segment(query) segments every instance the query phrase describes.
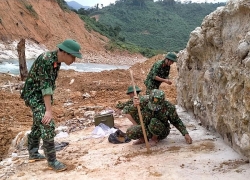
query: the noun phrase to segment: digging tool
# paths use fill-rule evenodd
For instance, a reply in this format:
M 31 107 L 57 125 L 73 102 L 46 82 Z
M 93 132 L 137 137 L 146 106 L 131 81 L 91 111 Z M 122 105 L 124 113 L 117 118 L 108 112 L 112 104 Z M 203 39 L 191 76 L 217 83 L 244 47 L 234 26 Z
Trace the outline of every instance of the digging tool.
M 137 105 L 137 108 L 138 112 L 141 125 L 142 129 L 145 142 L 147 148 L 147 152 L 150 153 L 150 147 L 147 137 L 143 121 L 141 112 L 140 107 L 140 105 Z M 130 72 L 133 88 L 134 90 L 134 98 L 138 98 L 135 86 L 133 77 L 133 73 L 131 69 Z

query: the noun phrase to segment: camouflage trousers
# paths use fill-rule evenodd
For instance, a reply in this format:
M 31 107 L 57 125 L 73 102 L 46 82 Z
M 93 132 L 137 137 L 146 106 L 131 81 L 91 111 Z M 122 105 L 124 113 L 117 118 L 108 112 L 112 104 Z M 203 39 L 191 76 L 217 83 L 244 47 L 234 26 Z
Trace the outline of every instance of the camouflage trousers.
M 45 105 L 41 103 L 36 103 L 36 105 L 34 106 L 30 106 L 31 109 L 33 113 L 33 124 L 31 130 L 30 136 L 34 138 L 42 138 L 43 140 L 47 140 L 55 137 L 56 133 L 55 132 L 55 124 L 53 120 L 52 119 L 48 125 L 45 125 L 41 122 L 44 116 L 45 112 Z
M 158 136 L 158 140 L 160 140 L 165 139 L 168 135 L 170 131 L 170 128 L 165 126 L 161 121 L 155 118 L 152 118 L 148 126 L 145 127 L 145 129 L 147 136 L 148 139 L 152 138 L 153 134 L 154 135 Z M 133 126 L 129 128 L 128 128 L 126 133 L 128 138 L 136 140 L 134 139 L 144 138 L 143 133 L 141 125 L 135 125 L 137 126 Z
M 137 124 L 140 124 L 140 119 L 138 115 L 137 116 L 133 114 L 131 114 L 131 116 L 135 121 Z

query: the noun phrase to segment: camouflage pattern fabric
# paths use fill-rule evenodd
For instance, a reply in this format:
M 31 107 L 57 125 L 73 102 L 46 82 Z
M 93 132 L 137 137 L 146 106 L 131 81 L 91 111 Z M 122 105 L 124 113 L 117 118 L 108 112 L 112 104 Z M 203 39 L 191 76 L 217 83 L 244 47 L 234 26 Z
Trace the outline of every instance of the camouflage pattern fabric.
M 124 102 L 118 102 L 118 105 L 117 103 L 115 107 L 118 109 L 122 110 L 125 106 L 129 106 L 129 105 L 133 104 L 133 99 L 129 99 L 128 101 Z
M 116 108 L 123 110 L 123 115 L 124 114 L 127 114 L 125 113 L 124 112 L 124 111 L 126 112 L 128 110 L 125 110 L 131 106 L 132 105 L 133 107 L 133 100 L 132 98 L 127 101 L 123 103 L 119 102 L 116 106 Z M 138 115 L 136 114 L 138 113 L 132 112 L 130 114 L 137 124 L 140 124 L 140 120 Z M 137 96 L 140 97 L 140 96 L 141 95 Z
M 149 124 L 147 128 L 145 128 L 145 129 L 147 136 L 148 139 L 152 138 L 152 136 L 153 134 L 158 136 L 158 140 L 160 140 L 165 139 L 168 135 L 170 131 L 170 128 L 165 127 L 165 125 L 159 120 L 155 118 L 152 118 L 150 123 Z M 127 130 L 126 135 L 127 133 L 128 138 L 134 139 L 138 139 L 143 137 L 143 134 L 141 125 L 135 125 L 137 126 L 133 126 L 128 129 Z
M 161 104 L 165 101 L 165 95 L 164 91 L 158 89 L 155 89 L 151 90 L 149 97 L 148 107 L 153 111 L 157 111 L 162 108 Z
M 56 88 L 55 83 L 61 63 L 58 63 L 57 55 L 57 51 L 50 51 L 41 54 L 35 61 L 30 69 L 29 74 L 25 82 L 24 87 L 21 92 L 21 98 L 24 99 L 26 105 L 30 107 L 33 113 L 33 125 L 31 129 L 31 134 L 30 132 L 31 137 L 40 137 L 43 139 L 52 139 L 55 135 L 55 125 L 52 119 L 49 125 L 45 125 L 40 122 L 44 116 L 45 112 L 45 106 L 43 98 L 44 95 L 51 95 L 52 102 L 53 104 L 53 92 Z
M 56 134 L 55 131 L 55 124 L 53 118 L 48 125 L 43 125 L 45 124 L 41 123 L 43 116 L 44 118 L 45 110 L 45 106 L 44 104 L 40 104 L 34 108 L 32 108 L 33 116 L 33 124 L 31 130 L 31 134 L 30 132 L 31 137 L 40 137 L 44 140 L 45 139 L 49 139 L 54 138 Z
M 157 75 L 158 76 L 165 79 L 168 78 L 170 70 L 170 66 L 163 66 L 165 62 L 165 60 L 160 60 L 156 62 L 155 62 L 152 67 L 150 71 L 147 76 L 146 81 L 145 79 L 144 83 L 146 87 L 146 94 L 149 94 L 152 89 L 159 89 L 160 86 L 162 82 L 158 81 L 154 79 Z
M 149 96 L 147 95 L 145 96 L 141 96 L 140 99 L 140 104 L 143 121 L 145 129 L 148 139 L 150 139 L 153 135 L 157 135 L 159 140 L 166 138 L 169 133 L 170 129 L 170 123 L 174 125 L 181 133 L 183 136 L 188 133 L 185 126 L 179 117 L 176 111 L 175 106 L 166 100 L 161 104 L 161 108 L 157 111 L 153 111 L 149 109 L 148 104 L 149 100 Z M 129 127 L 126 133 L 127 133 L 128 138 L 132 139 L 136 139 L 144 137 L 143 136 L 141 125 L 139 124 L 140 125 Z M 134 113 L 139 117 L 138 113 L 137 108 L 132 105 L 127 108 L 123 111 L 128 114 Z
M 133 119 L 134 119 L 137 124 L 140 124 L 140 118 L 139 120 L 138 112 L 137 111 L 133 111 L 132 113 L 132 110 L 129 114 L 130 114 Z M 133 102 L 132 104 L 124 107 L 123 110 L 123 114 L 127 114 L 127 113 L 129 110 L 127 109 L 130 109 L 130 106 L 133 106 Z

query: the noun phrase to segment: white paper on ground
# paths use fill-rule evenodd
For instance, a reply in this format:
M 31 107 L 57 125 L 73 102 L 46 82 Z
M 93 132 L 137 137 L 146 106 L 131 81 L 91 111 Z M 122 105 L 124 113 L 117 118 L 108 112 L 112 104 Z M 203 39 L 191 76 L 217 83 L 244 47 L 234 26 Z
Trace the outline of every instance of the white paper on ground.
M 66 132 L 62 132 L 62 131 L 56 135 L 55 138 L 61 138 L 68 137 L 70 135 Z
M 92 132 L 92 137 L 95 138 L 105 137 L 110 135 L 110 134 L 115 132 L 118 130 L 112 127 L 113 128 L 111 128 L 106 125 L 102 123 L 101 123 L 97 126 L 96 126 Z

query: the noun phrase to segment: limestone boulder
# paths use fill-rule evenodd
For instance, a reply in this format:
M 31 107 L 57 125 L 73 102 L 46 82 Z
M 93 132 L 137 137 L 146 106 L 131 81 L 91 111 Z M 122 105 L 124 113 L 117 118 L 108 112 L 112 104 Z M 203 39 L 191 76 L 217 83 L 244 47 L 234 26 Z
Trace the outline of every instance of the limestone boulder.
M 250 66 L 250 45 L 249 41 L 250 37 L 250 25 L 249 21 L 250 13 L 250 0 L 229 0 L 226 6 L 220 7 L 215 11 L 205 17 L 200 27 L 197 27 L 191 34 L 186 48 L 178 53 L 178 61 L 177 66 L 179 71 L 179 75 L 177 83 L 177 100 L 178 104 L 186 109 L 191 113 L 209 129 L 218 132 L 223 137 L 226 142 L 238 152 L 250 158 Z

